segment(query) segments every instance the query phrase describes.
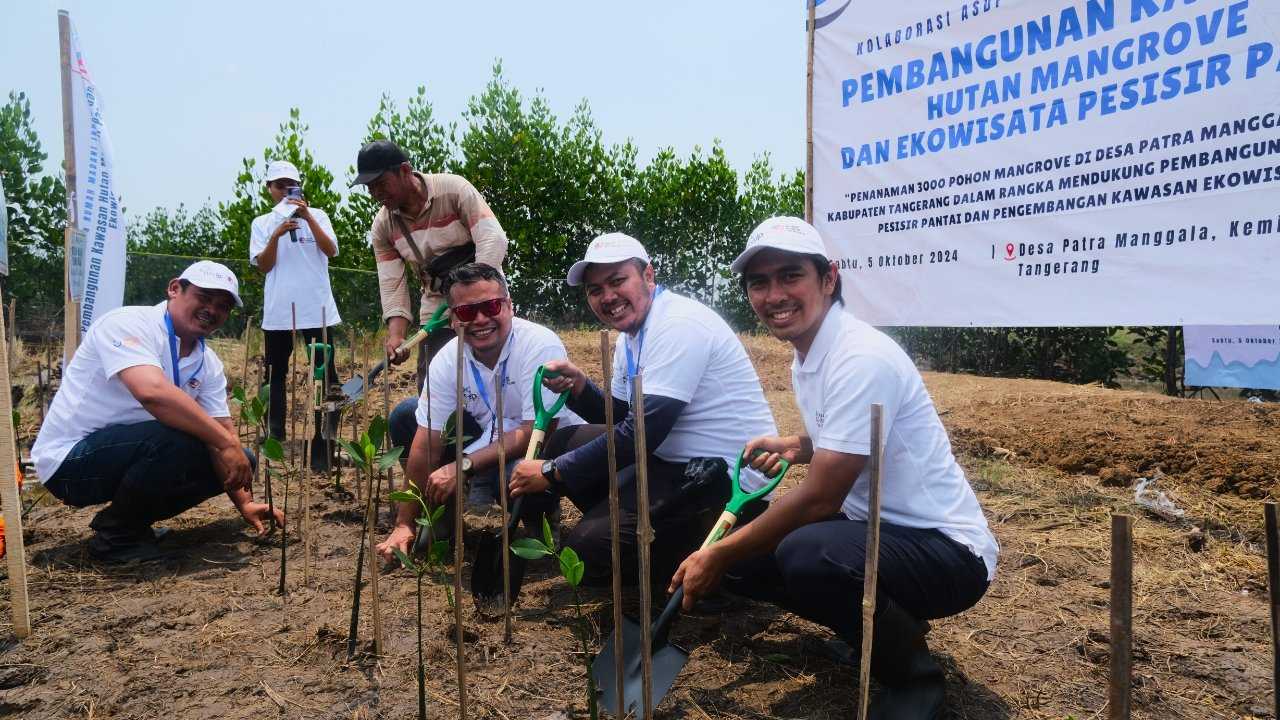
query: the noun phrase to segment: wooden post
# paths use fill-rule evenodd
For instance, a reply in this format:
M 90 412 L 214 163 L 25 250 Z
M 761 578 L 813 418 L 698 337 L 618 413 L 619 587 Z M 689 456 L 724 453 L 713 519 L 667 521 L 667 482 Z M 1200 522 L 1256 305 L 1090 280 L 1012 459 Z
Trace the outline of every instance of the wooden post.
M 301 481 L 300 493 L 302 505 L 303 565 L 303 586 L 309 585 L 311 557 L 311 510 L 309 498 L 310 476 L 310 459 L 314 442 L 313 434 L 310 427 L 312 423 L 317 421 L 318 404 L 317 399 L 318 385 L 314 370 L 314 350 L 307 353 L 307 364 L 306 371 L 309 376 L 310 398 L 308 409 L 303 418 L 303 470 L 300 475 Z
M 30 624 L 22 518 L 22 508 L 16 474 L 16 458 L 13 452 L 14 445 L 9 442 L 0 442 L 0 501 L 3 505 L 4 531 L 15 636 L 22 640 L 30 635 Z M 10 380 L 7 346 L 0 349 L 0 438 L 11 437 L 13 433 L 11 397 L 9 392 Z M 4 343 L 3 317 L 0 312 L 0 343 Z
M 325 362 L 323 374 L 319 382 L 321 389 L 317 400 L 323 406 L 327 397 L 329 384 L 328 379 L 330 370 L 336 371 L 336 344 L 330 345 L 331 338 L 328 330 L 326 312 L 326 308 L 321 306 L 321 343 L 326 346 L 324 358 Z M 340 475 L 340 459 L 334 454 L 334 437 L 324 437 L 329 428 L 328 421 L 328 412 L 324 412 L 317 421 L 317 428 L 323 441 L 330 468 L 329 474 L 335 489 L 341 488 Z M 338 428 L 334 428 L 335 434 L 340 434 Z
M 871 404 L 871 415 L 869 468 L 869 485 L 866 553 L 864 563 L 864 583 L 862 603 L 862 637 L 859 676 L 858 720 L 866 720 L 869 704 L 869 685 L 878 574 L 880 522 L 880 501 L 882 462 L 883 431 L 882 404 Z
M 289 434 L 287 438 L 290 456 L 289 471 L 285 476 L 282 510 L 285 516 L 286 524 L 281 530 L 281 556 L 280 575 L 278 591 L 282 598 L 287 597 L 287 567 L 288 503 L 290 479 L 294 473 L 301 474 L 296 447 L 297 380 L 296 375 L 297 338 L 296 323 L 296 306 L 291 302 L 291 351 L 289 357 L 287 386 L 286 391 L 286 406 L 288 414 Z
M 360 367 L 356 363 L 356 331 L 354 325 L 350 325 L 348 333 L 350 348 L 350 361 L 351 375 L 354 377 Z M 351 442 L 357 445 L 361 431 L 359 427 L 361 418 L 356 405 L 349 409 L 351 424 Z M 357 479 L 352 488 L 356 502 L 360 502 L 361 487 Z M 367 368 L 367 352 L 365 359 L 365 368 Z M 366 380 L 366 395 L 368 389 Z M 366 379 L 368 374 L 366 370 Z
M 1131 713 L 1132 639 L 1132 516 L 1116 514 L 1112 516 L 1111 539 L 1111 564 L 1110 647 L 1109 720 L 1129 720 Z
M 635 456 L 637 500 L 637 543 L 641 605 L 641 630 L 642 720 L 652 720 L 652 652 L 651 639 L 652 617 L 650 544 L 654 538 L 649 515 L 649 494 L 647 471 L 647 446 L 645 434 L 643 385 L 642 372 L 637 372 L 633 380 L 632 412 L 635 418 Z M 611 393 L 605 398 L 606 408 L 612 400 Z
M 58 13 L 58 21 L 60 49 L 61 88 L 63 112 L 64 166 L 66 181 L 66 199 L 67 221 L 64 233 L 64 367 L 73 358 L 79 343 L 80 305 L 73 297 L 71 271 L 73 247 L 77 226 L 77 182 L 71 70 L 71 31 L 69 14 L 61 9 Z
M 600 347 L 605 403 L 605 429 L 607 440 L 608 501 L 610 510 L 612 595 L 614 632 L 614 653 L 616 700 L 616 707 L 625 709 L 625 662 L 622 599 L 620 502 L 617 474 L 615 423 L 612 390 L 613 365 L 612 360 L 612 346 L 609 329 L 600 330 Z
M 463 516 L 464 512 L 463 433 L 463 419 L 464 407 L 463 378 L 465 326 L 459 325 L 457 329 L 455 434 L 455 448 L 454 537 L 455 548 L 454 557 L 454 609 L 459 716 L 459 720 L 467 720 L 467 693 L 462 601 L 462 572 L 464 560 L 464 529 Z
M 368 529 L 366 553 L 369 561 L 370 588 L 373 611 L 373 625 L 375 654 L 380 657 L 383 653 L 383 628 L 380 601 L 379 580 L 380 571 L 375 542 L 377 523 L 380 507 L 380 497 L 382 485 L 382 473 L 378 471 L 376 485 L 366 488 L 367 497 Z M 368 380 L 371 371 L 368 345 L 364 345 L 363 357 L 365 374 L 365 388 L 364 401 L 353 407 L 351 411 L 358 421 L 357 426 L 363 422 L 367 414 L 363 410 L 371 389 Z M 384 453 L 391 446 L 389 428 L 382 441 Z M 388 484 L 393 476 L 394 467 L 386 470 Z M 354 432 L 355 443 L 359 442 Z
M 502 557 L 501 568 L 503 584 L 503 600 L 504 644 L 509 645 L 512 641 L 512 632 L 511 607 L 512 603 L 510 581 L 510 558 L 509 509 L 506 470 L 506 454 L 503 439 L 505 433 L 499 430 L 497 442 L 498 466 L 498 484 L 501 515 L 501 551 Z M 496 389 L 495 412 L 495 428 L 504 429 L 504 399 L 505 389 L 503 385 L 505 372 L 499 374 L 498 385 Z M 535 388 L 533 392 L 539 392 L 541 388 Z
M 1278 520 L 1278 506 L 1276 502 L 1268 502 L 1264 506 L 1267 554 L 1268 580 L 1272 637 L 1273 673 L 1273 708 L 1275 717 L 1280 718 L 1280 520 Z
M 806 222 L 812 223 L 814 218 L 813 207 L 814 172 L 813 127 L 813 102 L 816 6 L 817 0 L 807 0 L 808 19 L 806 27 L 807 35 L 806 111 L 806 163 L 805 167 L 804 208 Z
M 250 355 L 250 337 L 252 326 L 253 315 L 251 313 L 246 320 L 246 324 L 243 331 L 243 354 L 242 377 L 241 386 L 244 390 L 247 401 L 257 396 L 258 392 L 258 388 L 251 388 L 248 386 Z

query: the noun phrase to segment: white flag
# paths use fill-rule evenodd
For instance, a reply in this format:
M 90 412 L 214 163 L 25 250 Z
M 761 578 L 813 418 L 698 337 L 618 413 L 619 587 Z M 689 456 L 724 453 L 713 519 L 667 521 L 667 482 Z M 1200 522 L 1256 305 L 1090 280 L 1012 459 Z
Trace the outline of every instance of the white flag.
M 94 319 L 121 305 L 123 301 L 125 273 L 126 235 L 118 197 L 114 187 L 114 166 L 111 145 L 104 123 L 102 98 L 90 74 L 76 30 L 72 24 L 70 66 L 75 153 L 76 197 L 76 225 L 83 254 L 82 274 L 79 280 L 72 283 L 73 295 L 77 292 L 81 303 L 80 332 L 85 333 Z

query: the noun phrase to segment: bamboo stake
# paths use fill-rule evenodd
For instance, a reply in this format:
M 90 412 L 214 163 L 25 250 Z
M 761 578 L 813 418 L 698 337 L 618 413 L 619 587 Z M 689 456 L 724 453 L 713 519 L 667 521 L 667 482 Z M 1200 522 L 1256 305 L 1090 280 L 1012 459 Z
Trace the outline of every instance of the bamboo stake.
M 75 300 L 71 285 L 71 266 L 74 240 L 78 224 L 76 203 L 77 199 L 77 180 L 74 121 L 74 109 L 72 84 L 71 31 L 69 14 L 64 10 L 59 10 L 58 17 L 60 52 L 61 90 L 63 118 L 64 163 L 67 221 L 64 233 L 64 311 L 63 316 L 64 338 L 63 362 L 69 364 L 77 349 L 79 343 L 80 303 Z
M 815 44 L 816 30 L 816 5 L 819 0 L 807 0 L 808 9 L 807 36 L 806 110 L 806 156 L 804 198 L 805 204 L 804 209 L 806 222 L 812 223 L 814 218 L 813 205 L 814 183 L 813 101 Z
M 20 639 L 24 639 L 30 635 L 30 618 L 22 519 L 22 510 L 16 473 L 16 459 L 13 452 L 14 445 L 9 442 L 0 442 L 0 501 L 3 505 L 4 528 L 11 603 L 15 635 Z M 0 437 L 12 437 L 13 431 L 8 354 L 7 347 L 0 349 Z M 2 312 L 0 314 L 0 343 L 5 343 Z
M 351 374 L 354 376 L 359 368 L 356 363 L 356 332 L 353 324 L 348 333 L 350 349 L 350 362 Z M 358 443 L 360 418 L 356 406 L 349 410 L 351 422 L 351 440 L 353 444 Z M 352 490 L 357 503 L 361 501 L 361 485 L 358 481 L 353 484 Z
M 247 400 L 257 396 L 257 388 L 251 393 L 248 385 L 250 356 L 250 337 L 251 333 L 253 317 L 251 313 L 247 318 L 245 327 L 243 333 L 242 354 L 243 360 L 241 386 L 244 389 Z
M 1132 640 L 1132 516 L 1112 515 L 1111 541 L 1112 547 L 1111 568 L 1110 657 L 1109 710 L 1108 717 L 1112 720 L 1129 720 L 1131 713 Z
M 1273 700 L 1274 716 L 1280 719 L 1280 523 L 1277 503 L 1269 502 L 1264 505 L 1268 567 L 1268 581 L 1272 638 L 1273 672 Z
M 286 518 L 286 524 L 281 531 L 281 558 L 279 586 L 278 591 L 282 598 L 287 597 L 287 555 L 288 509 L 287 505 L 289 494 L 290 476 L 296 472 L 301 478 L 301 471 L 297 462 L 296 439 L 297 384 L 296 371 L 297 340 L 296 317 L 296 306 L 291 302 L 291 350 L 289 356 L 286 402 L 289 420 L 289 434 L 290 472 L 285 475 L 285 485 L 282 510 Z
M 309 586 L 311 557 L 311 510 L 309 497 L 310 481 L 310 460 L 314 440 L 310 425 L 317 421 L 318 405 L 317 393 L 318 387 L 314 369 L 315 351 L 313 344 L 308 344 L 308 362 L 307 371 L 310 376 L 310 399 L 308 411 L 303 418 L 303 461 L 305 468 L 301 475 L 302 480 L 300 490 L 303 507 L 302 529 L 303 541 L 303 586 Z
M 375 486 L 367 489 L 369 528 L 367 554 L 369 565 L 371 599 L 373 608 L 374 640 L 375 654 L 379 656 L 383 655 L 383 632 L 379 586 L 379 568 L 374 539 L 376 535 L 377 521 L 380 508 L 380 499 L 382 484 L 382 474 L 378 472 Z M 367 401 L 368 395 L 367 379 L 371 370 L 369 363 L 369 349 L 366 343 L 363 354 L 366 383 L 365 401 L 356 406 L 362 408 L 358 418 L 363 422 L 367 414 L 363 412 L 364 405 Z M 383 436 L 383 450 L 390 448 L 389 430 Z M 387 476 L 389 482 L 392 475 L 392 469 L 388 467 Z
M 511 601 L 509 568 L 510 564 L 510 540 L 508 528 L 509 518 L 508 492 L 506 476 L 506 456 L 503 438 L 505 434 L 501 430 L 504 426 L 504 399 L 505 389 L 502 385 L 504 373 L 500 373 L 496 393 L 495 427 L 500 428 L 497 440 L 499 498 L 501 513 L 501 531 L 503 594 L 504 643 L 510 645 L 512 641 Z M 533 392 L 539 392 L 541 388 L 535 388 Z
M 614 635 L 616 707 L 625 709 L 625 671 L 624 634 L 622 604 L 621 544 L 620 500 L 617 476 L 616 441 L 614 434 L 615 422 L 612 391 L 612 349 L 609 330 L 605 329 L 600 331 L 600 348 L 603 377 L 603 391 L 605 398 L 605 426 L 607 441 L 608 467 L 608 498 L 610 514 L 612 595 Z
M 253 428 L 253 451 L 255 459 L 253 481 L 256 487 L 260 472 L 264 483 L 264 490 L 269 509 L 270 523 L 273 530 L 277 527 L 274 511 L 273 491 L 270 468 L 270 459 L 263 456 L 261 450 L 263 439 L 260 422 Z M 263 376 L 265 369 L 265 363 L 254 370 L 254 376 L 255 398 L 263 386 Z M 267 411 L 268 423 L 271 414 L 279 411 L 271 406 L 268 398 Z M 245 399 L 249 399 L 248 394 Z
M 325 347 L 324 361 L 325 359 L 324 372 L 320 380 L 321 390 L 317 400 L 322 406 L 327 396 L 329 372 L 336 361 L 336 348 L 330 345 L 330 338 L 327 325 L 326 308 L 322 306 L 321 311 L 322 318 L 321 341 Z M 333 441 L 334 437 L 326 437 L 329 430 L 329 422 L 327 411 L 318 420 L 318 427 L 325 449 L 329 464 L 329 475 L 336 490 L 341 487 L 340 476 L 340 458 L 335 457 Z M 334 428 L 336 434 L 339 428 Z
M 649 494 L 647 470 L 647 441 L 645 431 L 643 380 L 641 371 L 636 374 L 633 381 L 633 400 L 632 409 L 635 419 L 635 455 L 638 523 L 637 528 L 637 543 L 641 605 L 641 625 L 642 720 L 652 720 L 652 656 L 651 637 L 652 617 L 650 544 L 653 538 L 649 514 Z M 606 397 L 606 408 L 611 403 L 611 397 Z
M 871 414 L 869 472 L 869 489 L 866 552 L 864 563 L 864 585 L 862 603 L 862 639 L 859 681 L 858 720 L 866 720 L 868 708 L 872 646 L 878 575 L 880 520 L 880 507 L 883 413 L 882 404 L 871 404 Z
M 463 463 L 463 417 L 464 409 L 463 376 L 465 327 L 459 324 L 457 336 L 456 375 L 455 441 L 454 539 L 455 543 L 454 562 L 454 607 L 457 677 L 459 696 L 459 720 L 467 720 L 467 697 L 463 618 L 461 606 L 462 590 L 462 574 L 464 558 L 463 517 L 464 512 Z

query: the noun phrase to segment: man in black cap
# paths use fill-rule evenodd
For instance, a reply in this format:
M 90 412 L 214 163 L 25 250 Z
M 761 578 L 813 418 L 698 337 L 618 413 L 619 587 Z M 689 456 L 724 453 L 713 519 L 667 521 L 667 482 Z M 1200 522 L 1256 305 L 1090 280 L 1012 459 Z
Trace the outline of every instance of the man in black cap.
M 357 176 L 351 186 L 365 184 L 371 196 L 383 206 L 372 222 L 371 240 L 378 271 L 380 297 L 389 332 L 384 347 L 395 365 L 408 358 L 408 353 L 396 353 L 409 332 L 411 310 L 406 267 L 412 268 L 422 285 L 419 321 L 423 324 L 444 301 L 439 284 L 450 268 L 473 260 L 501 270 L 509 240 L 484 198 L 466 179 L 453 174 L 416 172 L 403 150 L 391 140 L 378 140 L 363 145 L 357 156 Z M 448 327 L 434 331 L 418 355 L 417 382 L 420 391 L 430 357 L 455 335 Z

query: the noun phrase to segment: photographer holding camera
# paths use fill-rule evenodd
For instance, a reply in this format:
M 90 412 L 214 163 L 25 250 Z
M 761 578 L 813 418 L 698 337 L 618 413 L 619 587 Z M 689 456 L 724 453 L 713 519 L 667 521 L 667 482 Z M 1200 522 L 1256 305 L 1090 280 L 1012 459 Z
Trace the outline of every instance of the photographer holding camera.
M 265 353 L 271 391 L 269 417 L 270 432 L 273 437 L 283 440 L 286 414 L 285 393 L 287 366 L 292 350 L 293 312 L 296 308 L 296 328 L 307 343 L 321 341 L 323 323 L 331 327 L 341 322 L 331 289 L 327 262 L 339 252 L 329 216 L 323 211 L 309 206 L 303 197 L 298 168 L 286 161 L 278 160 L 268 164 L 266 179 L 267 189 L 275 205 L 271 211 L 253 220 L 249 248 L 250 261 L 266 276 L 261 327 L 266 339 Z M 327 455 L 313 452 L 312 465 L 318 470 L 326 467 Z M 337 383 L 336 373 L 330 361 L 327 382 L 331 385 Z M 323 451 L 321 442 L 313 445 Z

